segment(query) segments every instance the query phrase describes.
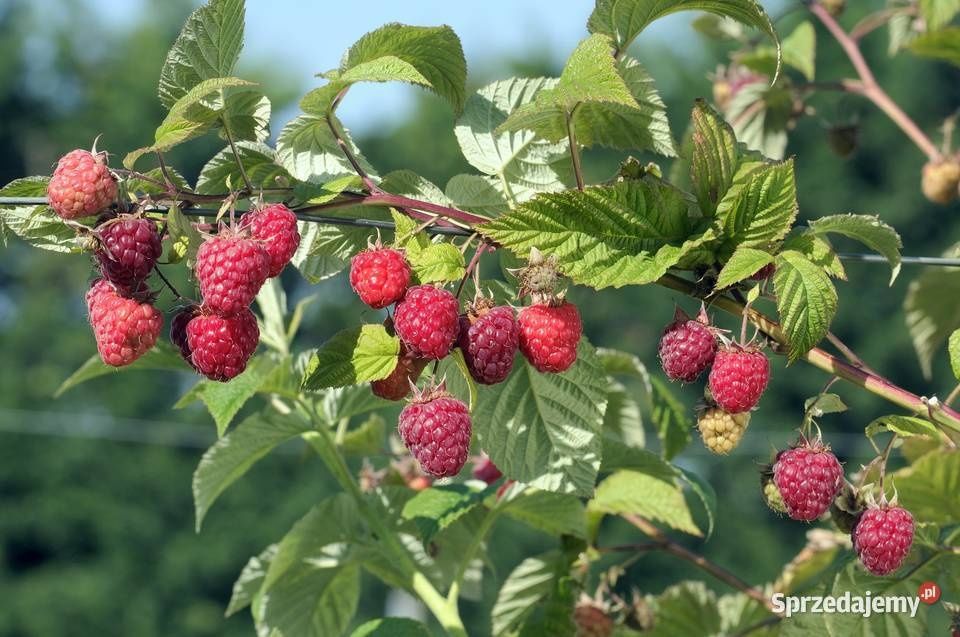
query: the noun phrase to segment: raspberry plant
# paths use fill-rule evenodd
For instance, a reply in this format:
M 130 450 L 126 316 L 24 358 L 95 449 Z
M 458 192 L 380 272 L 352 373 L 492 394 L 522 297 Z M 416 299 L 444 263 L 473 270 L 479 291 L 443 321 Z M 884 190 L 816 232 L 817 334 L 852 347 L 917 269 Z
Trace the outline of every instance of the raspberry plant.
M 477 634 L 460 619 L 459 601 L 481 596 L 489 531 L 507 517 L 556 537 L 552 550 L 526 558 L 500 582 L 490 622 L 496 635 L 921 634 L 927 610 L 909 628 L 882 617 L 778 616 L 770 606 L 769 593 L 883 591 L 912 595 L 921 581 L 934 580 L 956 599 L 959 582 L 960 415 L 944 400 L 915 394 L 883 378 L 829 331 L 840 300 L 833 281 L 847 278 L 832 238 L 859 240 L 900 272 L 900 237 L 876 215 L 838 214 L 801 222 L 793 158 L 782 158 L 793 123 L 814 113 L 808 99 L 820 90 L 842 90 L 875 104 L 928 158 L 917 190 L 939 204 L 956 200 L 960 169 L 947 122 L 941 148 L 878 85 L 857 43 L 875 29 L 888 25 L 893 47 L 956 64 L 958 3 L 934 0 L 894 2 L 848 29 L 841 25 L 842 0 L 797 3 L 810 17 L 782 39 L 756 0 L 598 0 L 587 22 L 588 35 L 571 54 L 559 78 L 509 78 L 467 93 L 467 62 L 451 28 L 389 24 L 364 35 L 300 102 L 302 112 L 270 141 L 270 101 L 258 85 L 234 76 L 245 30 L 243 0 L 212 0 L 189 17 L 160 71 L 159 97 L 168 112 L 149 144 L 116 161 L 97 149 L 67 151 L 51 177 L 21 178 L 0 190 L 0 231 L 47 250 L 91 253 L 95 274 L 86 300 L 99 354 L 67 381 L 64 390 L 116 368 L 193 370 L 204 376 L 179 403 L 202 400 L 209 408 L 220 440 L 204 454 L 194 476 L 197 531 L 219 495 L 276 445 L 302 438 L 327 466 L 343 491 L 319 502 L 279 541 L 251 559 L 237 580 L 227 614 L 249 608 L 259 635 L 429 635 L 427 626 L 409 619 L 385 618 L 354 627 L 362 571 L 418 596 L 447 635 Z M 710 537 L 715 511 L 727 498 L 675 460 L 692 437 L 678 399 L 709 368 L 698 420 L 705 445 L 715 453 L 728 454 L 763 414 L 762 397 L 774 355 L 823 369 L 829 381 L 782 430 L 783 447 L 799 432 L 801 442 L 770 460 L 755 491 L 775 512 L 823 525 L 775 583 L 751 584 L 687 548 L 676 536 Z M 388 81 L 416 84 L 450 103 L 463 156 L 480 172 L 456 177 L 443 190 L 408 170 L 379 175 L 336 116 L 354 83 Z M 687 127 L 670 122 L 651 76 L 629 46 L 656 18 L 687 9 L 708 12 L 695 23 L 702 32 L 741 45 L 715 76 L 712 102 L 697 100 Z M 598 291 L 630 285 L 660 285 L 702 307 L 696 321 L 681 312 L 665 329 L 660 354 L 667 376 L 691 385 L 670 387 L 630 354 L 589 342 L 577 307 L 564 296 L 570 284 Z M 376 312 L 322 344 L 298 349 L 304 302 L 289 310 L 278 276 L 289 264 L 316 286 L 350 267 L 351 288 Z M 913 283 L 905 307 L 924 369 L 947 341 L 954 369 L 960 377 L 960 302 L 941 293 L 958 275 L 935 269 Z M 877 456 L 864 467 L 843 466 L 829 450 L 829 414 L 847 409 L 834 386 L 887 400 L 897 412 L 865 425 Z M 697 582 L 678 583 L 659 594 L 625 593 L 617 583 L 623 567 L 604 558 L 657 550 L 692 563 L 733 590 L 719 597 Z M 587 183 L 580 151 L 593 146 L 657 154 L 672 162 L 669 170 L 626 156 L 618 173 L 599 183 Z M 164 158 L 169 149 L 214 133 L 224 144 L 191 185 Z M 816 21 L 848 56 L 857 77 L 815 83 Z M 619 517 L 647 538 L 630 546 L 605 546 L 602 530 Z M 845 156 L 855 150 L 857 130 L 846 124 L 830 129 L 830 146 Z M 181 295 L 163 272 L 188 267 L 197 287 Z M 659 453 L 643 447 L 641 411 L 658 427 Z M 711 324 L 720 311 L 733 315 L 738 337 Z M 261 410 L 234 426 L 240 407 L 257 399 Z M 673 299 L 665 296 L 658 318 L 669 323 Z M 170 340 L 158 342 L 164 313 L 169 317 Z M 904 468 L 886 471 L 895 450 Z

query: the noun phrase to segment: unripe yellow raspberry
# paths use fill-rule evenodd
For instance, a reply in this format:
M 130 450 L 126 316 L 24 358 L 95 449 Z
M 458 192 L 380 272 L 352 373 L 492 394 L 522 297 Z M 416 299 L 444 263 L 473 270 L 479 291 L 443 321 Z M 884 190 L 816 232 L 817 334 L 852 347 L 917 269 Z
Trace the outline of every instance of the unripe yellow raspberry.
M 960 186 L 960 162 L 956 159 L 948 159 L 938 162 L 929 162 L 924 166 L 922 174 L 922 190 L 927 199 L 935 203 L 943 205 L 949 204 L 958 197 L 958 186 Z
M 728 413 L 719 408 L 709 408 L 700 414 L 697 425 L 706 447 L 714 453 L 724 455 L 730 453 L 739 443 L 749 423 L 750 413 L 746 412 L 735 414 Z

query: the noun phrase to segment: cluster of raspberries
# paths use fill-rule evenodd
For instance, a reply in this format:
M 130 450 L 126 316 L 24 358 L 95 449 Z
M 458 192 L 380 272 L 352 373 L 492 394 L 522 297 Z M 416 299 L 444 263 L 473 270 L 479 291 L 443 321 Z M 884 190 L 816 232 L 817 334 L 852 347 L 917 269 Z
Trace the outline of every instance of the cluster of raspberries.
M 279 275 L 297 250 L 300 240 L 295 214 L 283 204 L 273 204 L 245 214 L 238 226 L 222 227 L 219 233 L 206 239 L 196 254 L 195 273 L 203 303 L 182 308 L 173 320 L 170 335 L 184 359 L 200 373 L 213 380 L 226 382 L 242 372 L 259 344 L 259 327 L 250 306 L 266 280 Z
M 497 306 L 492 300 L 481 297 L 470 303 L 462 314 L 458 298 L 446 289 L 432 285 L 412 285 L 413 274 L 402 250 L 382 247 L 379 243 L 353 257 L 350 274 L 351 286 L 365 304 L 378 310 L 395 303 L 392 320 L 387 323 L 400 339 L 401 345 L 397 366 L 390 376 L 372 383 L 373 394 L 389 400 L 400 400 L 406 397 L 428 363 L 445 358 L 456 348 L 460 349 L 473 380 L 488 385 L 503 382 L 510 374 L 517 351 L 521 352 L 535 369 L 541 372 L 557 373 L 565 371 L 575 362 L 582 329 L 579 313 L 575 305 L 560 299 L 548 299 L 523 308 L 517 314 L 511 306 Z M 466 405 L 440 388 L 432 387 L 417 393 L 400 415 L 399 430 L 401 437 L 426 472 L 436 476 L 455 476 L 466 462 L 471 438 L 471 423 Z

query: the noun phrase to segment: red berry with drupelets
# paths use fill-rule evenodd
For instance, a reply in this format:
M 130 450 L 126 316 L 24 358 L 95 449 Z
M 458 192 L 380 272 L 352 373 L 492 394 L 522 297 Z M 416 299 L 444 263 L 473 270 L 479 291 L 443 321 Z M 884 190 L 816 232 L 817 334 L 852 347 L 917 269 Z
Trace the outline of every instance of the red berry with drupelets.
M 455 296 L 447 290 L 429 285 L 421 285 L 410 288 L 396 307 L 394 315 L 394 326 L 397 334 L 411 353 L 420 357 L 433 360 L 442 359 L 448 355 L 456 342 L 459 331 L 459 304 Z
M 353 289 L 365 304 L 375 309 L 381 309 L 402 299 L 411 282 L 412 272 L 402 251 L 383 247 L 377 244 L 354 256 L 351 261 L 350 282 Z
M 77 149 L 67 154 L 60 159 L 48 185 L 47 193 L 50 206 L 63 219 L 71 220 L 94 215 L 113 203 L 117 195 L 117 184 L 109 170 L 104 152 L 95 154 L 85 150 Z
M 577 359 L 577 347 L 582 335 L 582 325 L 579 312 L 575 305 L 565 300 L 559 300 L 552 302 L 535 304 L 521 309 L 518 316 L 520 350 L 534 368 L 541 372 L 559 373 L 569 369 Z
M 200 314 L 192 318 L 188 323 L 186 329 L 190 360 L 197 371 L 212 380 L 223 382 L 230 380 L 243 372 L 259 341 L 259 331 L 256 319 L 248 307 L 231 316 L 221 316 L 214 314 Z
M 297 250 L 301 239 L 298 229 L 296 214 L 282 203 L 269 205 L 243 216 L 243 225 L 249 228 L 252 239 L 259 241 L 269 257 L 269 277 L 275 277 L 279 275 L 290 261 Z
M 426 472 L 436 477 L 450 477 L 458 474 L 466 462 L 469 451 L 472 429 L 469 411 L 466 404 L 450 395 L 442 385 L 416 392 L 412 402 L 403 409 L 399 417 L 398 429 L 401 439 Z
M 131 296 L 124 288 L 116 286 L 105 279 L 95 281 L 86 296 L 89 319 L 94 332 L 99 354 L 105 364 L 116 367 L 121 367 L 131 364 L 154 346 L 162 328 L 163 316 L 143 295 Z
M 737 345 L 721 347 L 716 354 L 709 376 L 709 389 L 713 401 L 726 412 L 735 414 L 749 411 L 757 405 L 770 379 L 770 367 L 768 359 L 759 349 Z

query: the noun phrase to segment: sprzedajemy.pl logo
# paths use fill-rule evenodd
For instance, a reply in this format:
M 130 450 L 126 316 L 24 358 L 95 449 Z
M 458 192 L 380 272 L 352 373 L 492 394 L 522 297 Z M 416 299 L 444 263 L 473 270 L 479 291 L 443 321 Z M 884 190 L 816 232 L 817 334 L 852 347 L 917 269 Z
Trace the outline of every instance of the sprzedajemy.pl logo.
M 771 598 L 771 610 L 788 618 L 794 615 L 807 613 L 818 614 L 855 614 L 867 618 L 873 615 L 884 614 L 908 614 L 912 618 L 916 616 L 921 602 L 928 604 L 934 604 L 940 597 L 940 588 L 934 582 L 924 582 L 920 587 L 917 596 L 874 595 L 870 590 L 860 594 L 854 594 L 849 591 L 841 595 L 825 596 L 798 596 L 775 593 Z

